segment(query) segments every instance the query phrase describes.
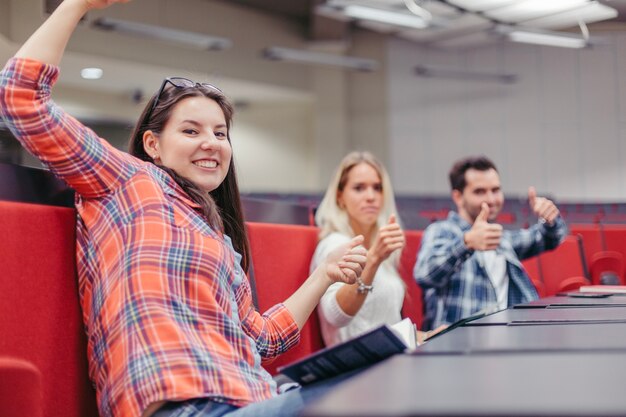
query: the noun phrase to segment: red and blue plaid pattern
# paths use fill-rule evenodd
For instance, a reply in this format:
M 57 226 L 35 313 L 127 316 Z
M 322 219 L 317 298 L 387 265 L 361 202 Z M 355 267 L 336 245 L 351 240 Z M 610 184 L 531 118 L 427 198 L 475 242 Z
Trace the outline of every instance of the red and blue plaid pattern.
M 299 340 L 298 328 L 288 310 L 280 303 L 261 316 L 252 305 L 251 291 L 229 239 L 210 228 L 181 188 L 161 169 L 115 149 L 61 109 L 50 98 L 50 91 L 58 76 L 58 68 L 31 60 L 11 59 L 0 75 L 0 112 L 7 125 L 24 146 L 77 192 L 77 258 L 81 302 L 88 339 L 88 353 L 91 377 L 96 385 L 100 412 L 103 417 L 138 417 L 149 404 L 158 401 L 205 397 L 239 406 L 269 398 L 275 394 L 275 386 L 270 376 L 261 366 L 261 357 L 270 358 L 286 350 Z

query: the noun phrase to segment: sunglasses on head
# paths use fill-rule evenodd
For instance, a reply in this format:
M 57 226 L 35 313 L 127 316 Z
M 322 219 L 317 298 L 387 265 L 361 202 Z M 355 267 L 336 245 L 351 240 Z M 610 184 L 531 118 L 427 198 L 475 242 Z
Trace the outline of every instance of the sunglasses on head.
M 211 84 L 207 83 L 199 83 L 188 79 L 183 77 L 169 77 L 164 79 L 153 103 L 150 110 L 146 116 L 145 120 L 149 120 L 157 105 L 165 89 L 169 84 L 176 88 L 193 88 L 202 87 L 211 89 L 223 94 L 222 90 L 215 86 Z

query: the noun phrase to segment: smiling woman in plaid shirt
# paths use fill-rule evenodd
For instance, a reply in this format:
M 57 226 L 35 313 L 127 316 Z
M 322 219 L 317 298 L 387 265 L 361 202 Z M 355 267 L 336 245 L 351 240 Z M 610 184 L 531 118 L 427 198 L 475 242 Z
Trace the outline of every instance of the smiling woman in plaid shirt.
M 359 236 L 332 253 L 291 298 L 260 315 L 252 306 L 250 286 L 245 275 L 249 257 L 229 134 L 233 109 L 218 87 L 175 77 L 166 79 L 147 105 L 131 138 L 130 155 L 115 149 L 62 110 L 50 98 L 50 91 L 59 76 L 58 66 L 67 43 L 80 18 L 89 10 L 128 0 L 65 0 L 15 55 L 0 74 L 0 112 L 7 125 L 26 148 L 77 192 L 77 257 L 81 303 L 87 332 L 90 375 L 96 387 L 100 412 L 103 417 L 294 415 L 309 398 L 324 390 L 324 386 L 276 396 L 276 387 L 270 375 L 261 367 L 261 359 L 274 357 L 299 342 L 299 331 L 327 288 L 335 281 L 354 283 L 366 261 Z

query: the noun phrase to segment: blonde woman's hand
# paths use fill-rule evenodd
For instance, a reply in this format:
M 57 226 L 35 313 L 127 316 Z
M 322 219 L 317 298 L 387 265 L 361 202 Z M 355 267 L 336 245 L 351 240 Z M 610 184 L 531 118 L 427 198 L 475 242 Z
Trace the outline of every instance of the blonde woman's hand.
M 405 245 L 405 236 L 403 231 L 400 226 L 396 221 L 396 217 L 393 213 L 389 218 L 388 223 L 384 226 L 380 228 L 375 239 L 368 252 L 368 261 L 378 265 L 388 258 L 394 251 L 403 249 Z
M 325 261 L 325 269 L 326 275 L 331 282 L 343 282 L 349 284 L 353 284 L 361 274 L 365 266 L 367 258 L 367 252 L 362 245 L 364 237 L 360 235 L 355 237 L 349 242 L 340 246 L 329 253 Z

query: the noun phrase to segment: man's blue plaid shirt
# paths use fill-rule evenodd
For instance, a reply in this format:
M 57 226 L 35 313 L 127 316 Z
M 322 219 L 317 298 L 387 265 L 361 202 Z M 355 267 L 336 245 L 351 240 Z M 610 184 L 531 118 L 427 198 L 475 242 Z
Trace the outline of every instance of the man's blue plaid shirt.
M 446 220 L 433 223 L 425 230 L 414 270 L 414 277 L 424 292 L 425 311 L 422 329 L 427 330 L 435 328 L 442 324 L 449 324 L 483 310 L 497 308 L 496 293 L 479 256 L 464 245 L 464 233 L 470 230 L 471 226 L 455 212 L 450 212 Z M 497 251 L 505 256 L 507 263 L 507 272 L 509 280 L 508 305 L 528 302 L 538 298 L 537 292 L 520 261 L 538 254 L 544 251 L 556 248 L 567 234 L 567 226 L 559 216 L 552 227 L 540 222 L 527 229 L 513 231 L 505 230 Z

